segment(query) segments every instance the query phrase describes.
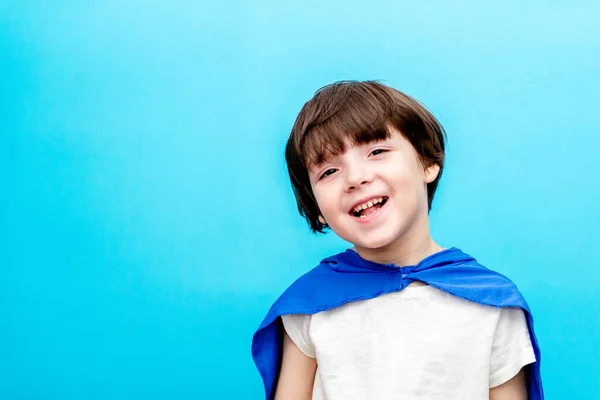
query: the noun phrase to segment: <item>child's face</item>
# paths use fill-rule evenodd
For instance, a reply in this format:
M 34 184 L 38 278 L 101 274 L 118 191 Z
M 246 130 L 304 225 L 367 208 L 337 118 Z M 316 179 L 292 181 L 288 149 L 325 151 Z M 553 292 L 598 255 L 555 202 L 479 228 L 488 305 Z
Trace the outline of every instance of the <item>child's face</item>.
M 439 172 L 439 166 L 435 165 L 424 169 L 415 150 L 408 140 L 393 128 L 391 137 L 382 141 L 354 146 L 347 146 L 347 151 L 341 155 L 329 157 L 324 163 L 309 170 L 311 185 L 321 213 L 321 222 L 327 223 L 332 230 L 343 239 L 354 244 L 357 249 L 382 250 L 407 241 L 419 240 L 422 235 L 429 235 L 427 192 L 426 185 L 434 180 Z

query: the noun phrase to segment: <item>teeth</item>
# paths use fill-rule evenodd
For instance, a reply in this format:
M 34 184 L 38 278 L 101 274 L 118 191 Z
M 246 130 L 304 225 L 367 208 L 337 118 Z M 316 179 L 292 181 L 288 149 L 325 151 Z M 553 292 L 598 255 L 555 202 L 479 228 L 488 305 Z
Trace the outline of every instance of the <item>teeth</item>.
M 376 204 L 380 203 L 383 201 L 383 197 L 377 197 L 379 198 L 372 199 L 367 202 L 356 206 L 353 210 L 355 212 L 360 212 L 360 211 L 369 207 L 371 207 Z

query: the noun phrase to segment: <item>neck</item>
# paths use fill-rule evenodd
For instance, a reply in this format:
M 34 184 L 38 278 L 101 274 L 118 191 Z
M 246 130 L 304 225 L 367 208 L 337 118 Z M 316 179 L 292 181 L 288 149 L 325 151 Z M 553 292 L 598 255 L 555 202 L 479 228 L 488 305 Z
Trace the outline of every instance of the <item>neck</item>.
M 361 257 L 361 258 L 382 264 L 393 264 L 401 267 L 415 265 L 427 257 L 445 249 L 440 246 L 431 238 L 428 240 L 423 242 L 414 248 L 410 248 L 406 246 L 398 246 L 397 248 L 383 249 L 368 249 L 356 247 L 355 250 Z
M 417 233 L 407 233 L 393 242 L 383 247 L 374 249 L 355 246 L 356 252 L 364 259 L 383 264 L 394 264 L 398 266 L 408 266 L 415 265 L 425 258 L 444 249 L 436 243 L 431 237 L 427 217 L 425 219 L 421 230 L 417 229 Z

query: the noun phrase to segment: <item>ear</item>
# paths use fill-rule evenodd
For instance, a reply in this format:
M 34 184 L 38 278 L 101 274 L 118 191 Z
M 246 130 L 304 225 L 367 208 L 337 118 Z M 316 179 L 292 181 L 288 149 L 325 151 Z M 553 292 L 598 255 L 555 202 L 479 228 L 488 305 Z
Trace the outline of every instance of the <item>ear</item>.
M 432 163 L 430 166 L 426 167 L 424 171 L 424 175 L 425 183 L 430 183 L 434 181 L 438 176 L 440 171 L 440 167 L 438 164 Z
M 321 223 L 325 225 L 327 224 L 325 219 L 324 219 L 322 215 L 319 215 L 318 219 L 320 223 Z

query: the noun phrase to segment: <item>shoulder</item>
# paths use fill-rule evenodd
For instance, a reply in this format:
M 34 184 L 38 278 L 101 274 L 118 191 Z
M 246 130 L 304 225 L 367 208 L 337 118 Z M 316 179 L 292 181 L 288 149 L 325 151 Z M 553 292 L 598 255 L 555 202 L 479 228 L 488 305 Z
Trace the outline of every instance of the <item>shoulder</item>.
M 272 306 L 271 311 L 279 315 L 290 314 L 300 314 L 311 313 L 310 310 L 315 307 L 315 304 L 320 302 L 323 293 L 328 284 L 330 285 L 335 278 L 335 272 L 326 264 L 322 262 L 299 277 L 290 285 L 285 289 Z M 307 297 L 307 293 L 312 294 Z
M 423 275 L 430 284 L 459 297 L 482 304 L 498 307 L 520 307 L 528 311 L 529 307 L 517 286 L 511 279 L 497 270 L 484 265 L 474 258 L 458 249 L 454 248 L 456 253 L 461 252 L 459 259 L 452 262 L 450 268 L 434 268 L 429 271 L 424 271 Z
M 322 262 L 299 277 L 283 291 L 281 297 L 290 296 L 314 287 L 321 285 L 325 282 L 331 281 L 333 279 L 335 271 L 326 264 Z

